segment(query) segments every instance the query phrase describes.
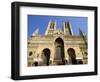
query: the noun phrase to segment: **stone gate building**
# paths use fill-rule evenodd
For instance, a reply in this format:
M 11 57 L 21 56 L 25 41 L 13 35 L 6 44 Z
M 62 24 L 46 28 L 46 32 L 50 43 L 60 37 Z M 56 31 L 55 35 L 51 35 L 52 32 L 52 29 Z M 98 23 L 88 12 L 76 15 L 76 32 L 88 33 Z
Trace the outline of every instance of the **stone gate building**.
M 87 64 L 88 62 L 87 41 L 86 36 L 84 36 L 83 32 L 80 30 L 79 29 L 80 33 L 79 35 L 74 35 L 71 27 L 71 23 L 67 22 L 63 22 L 63 25 L 62 30 L 56 28 L 56 22 L 54 21 L 49 21 L 49 23 L 44 35 L 39 35 L 38 31 L 40 30 L 36 29 L 36 30 L 28 40 L 28 57 L 27 55 L 28 59 L 28 66 L 38 66 L 55 65 L 61 65 L 78 64 Z

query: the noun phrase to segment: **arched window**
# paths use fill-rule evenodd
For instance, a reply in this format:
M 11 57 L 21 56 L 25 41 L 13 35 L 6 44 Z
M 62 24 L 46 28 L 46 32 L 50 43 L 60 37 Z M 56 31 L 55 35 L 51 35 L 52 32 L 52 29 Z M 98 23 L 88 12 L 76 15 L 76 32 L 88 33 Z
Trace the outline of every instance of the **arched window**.
M 30 56 L 33 54 L 31 50 L 29 53 L 29 57 Z
M 89 53 L 86 52 L 84 52 L 87 57 L 87 55 Z

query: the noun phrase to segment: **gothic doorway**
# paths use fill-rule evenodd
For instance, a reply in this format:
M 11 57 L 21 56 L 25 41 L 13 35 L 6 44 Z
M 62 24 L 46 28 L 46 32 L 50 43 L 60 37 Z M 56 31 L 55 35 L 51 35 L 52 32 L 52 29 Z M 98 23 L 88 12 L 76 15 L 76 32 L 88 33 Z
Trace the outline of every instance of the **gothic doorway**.
M 58 65 L 62 65 L 65 64 L 64 61 L 64 43 L 62 39 L 61 38 L 57 38 L 55 41 L 55 55 L 54 59 L 56 64 Z
M 43 64 L 48 66 L 49 65 L 50 55 L 50 49 L 46 48 L 43 50 Z
M 76 56 L 75 51 L 73 48 L 69 48 L 67 51 L 69 56 L 69 64 L 77 64 Z

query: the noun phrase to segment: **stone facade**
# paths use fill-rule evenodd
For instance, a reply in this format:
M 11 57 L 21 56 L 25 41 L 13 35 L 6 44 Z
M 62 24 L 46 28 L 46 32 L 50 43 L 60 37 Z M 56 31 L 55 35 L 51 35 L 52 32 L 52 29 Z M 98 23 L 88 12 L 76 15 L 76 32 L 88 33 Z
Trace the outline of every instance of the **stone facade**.
M 37 29 L 28 40 L 28 66 L 41 66 L 56 65 L 79 64 L 87 64 L 88 62 L 87 41 L 87 40 L 82 31 L 80 29 L 79 32 L 80 30 L 80 35 L 74 35 L 72 30 L 71 27 L 71 23 L 67 22 L 63 22 L 63 26 L 62 30 L 58 29 L 56 29 L 56 22 L 54 21 L 49 21 L 49 22 L 46 32 L 45 31 L 44 35 L 39 35 L 38 32 L 39 30 Z

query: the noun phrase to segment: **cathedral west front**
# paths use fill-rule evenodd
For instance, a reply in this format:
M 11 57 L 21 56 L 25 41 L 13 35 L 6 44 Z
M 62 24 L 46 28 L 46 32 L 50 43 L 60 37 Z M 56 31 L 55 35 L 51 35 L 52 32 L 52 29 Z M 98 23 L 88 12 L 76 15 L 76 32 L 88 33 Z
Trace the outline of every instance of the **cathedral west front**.
M 27 45 L 27 50 L 28 48 L 27 52 L 28 53 L 27 56 L 28 63 L 27 61 L 28 67 L 35 66 L 46 66 L 63 65 L 72 65 L 83 64 L 87 64 L 88 62 L 88 46 L 87 39 L 83 32 L 79 28 L 79 33 L 81 34 L 77 35 L 74 35 L 73 30 L 71 26 L 71 23 L 69 22 L 62 22 L 63 24 L 62 29 L 57 29 L 56 24 L 56 22 L 50 20 L 48 24 L 47 28 L 44 34 L 45 35 L 40 35 L 39 32 L 42 28 L 40 29 L 35 29 L 37 30 L 33 32 L 31 37 L 29 37 Z

